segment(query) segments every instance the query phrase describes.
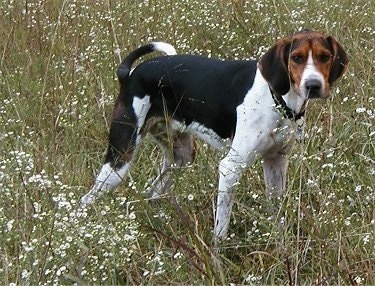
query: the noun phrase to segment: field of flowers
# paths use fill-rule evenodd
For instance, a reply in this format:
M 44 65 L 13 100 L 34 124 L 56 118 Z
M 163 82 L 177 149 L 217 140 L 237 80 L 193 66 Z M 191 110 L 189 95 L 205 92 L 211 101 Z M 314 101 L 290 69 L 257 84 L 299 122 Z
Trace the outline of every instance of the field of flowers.
M 287 284 L 344 285 L 375 284 L 375 2 L 358 0 L 314 1 L 295 0 L 257 1 L 146 0 L 142 1 L 10 0 L 0 2 L 0 203 L 0 285 L 98 284 L 109 285 L 132 284 Z M 311 102 L 307 114 L 306 142 L 296 145 L 289 166 L 288 186 L 276 219 L 268 215 L 260 163 L 256 164 L 245 174 L 237 191 L 235 209 L 228 240 L 223 243 L 221 252 L 216 254 L 212 241 L 212 226 L 217 183 L 217 163 L 222 155 L 199 141 L 197 161 L 177 173 L 170 197 L 153 204 L 148 201 L 145 190 L 157 173 L 161 158 L 152 140 L 146 140 L 129 177 L 120 188 L 90 208 L 80 209 L 78 200 L 89 188 L 102 162 L 112 105 L 118 91 L 116 70 L 121 58 L 134 48 L 152 40 L 160 40 L 173 44 L 179 53 L 199 54 L 222 59 L 240 59 L 257 58 L 277 39 L 303 28 L 316 29 L 338 37 L 350 56 L 350 67 L 342 80 L 333 88 L 331 100 Z M 213 264 L 213 256 L 220 257 L 222 264 Z

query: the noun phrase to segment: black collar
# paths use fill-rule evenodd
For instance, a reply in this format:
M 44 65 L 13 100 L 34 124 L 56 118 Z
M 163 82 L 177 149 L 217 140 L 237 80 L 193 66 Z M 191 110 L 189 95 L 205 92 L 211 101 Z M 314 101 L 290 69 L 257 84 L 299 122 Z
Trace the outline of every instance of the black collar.
M 305 110 L 303 110 L 299 113 L 295 113 L 292 109 L 288 107 L 285 101 L 281 95 L 274 93 L 271 89 L 271 93 L 275 103 L 276 104 L 276 108 L 282 113 L 284 117 L 289 119 L 293 119 L 296 121 L 300 119 L 304 116 L 305 112 Z

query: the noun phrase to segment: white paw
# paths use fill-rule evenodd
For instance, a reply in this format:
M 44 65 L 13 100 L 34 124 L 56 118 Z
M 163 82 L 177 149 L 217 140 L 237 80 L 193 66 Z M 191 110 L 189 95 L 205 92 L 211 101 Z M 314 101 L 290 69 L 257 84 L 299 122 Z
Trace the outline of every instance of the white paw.
M 95 196 L 94 196 L 90 194 L 88 194 L 84 195 L 80 200 L 80 203 L 81 207 L 85 207 L 86 206 L 94 203 L 95 201 Z

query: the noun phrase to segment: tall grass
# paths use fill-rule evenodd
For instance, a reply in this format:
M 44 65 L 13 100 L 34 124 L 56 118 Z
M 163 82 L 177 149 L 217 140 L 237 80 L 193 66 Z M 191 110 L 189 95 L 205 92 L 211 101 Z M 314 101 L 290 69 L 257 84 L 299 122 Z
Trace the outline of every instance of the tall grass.
M 0 224 L 0 283 L 5 285 L 96 284 L 224 284 L 232 283 L 253 284 L 375 284 L 375 178 L 374 126 L 375 106 L 374 76 L 375 58 L 375 5 L 373 1 L 265 1 L 177 1 L 89 1 L 60 0 L 56 1 L 4 1 L 0 3 L 0 92 Z M 199 54 L 221 58 L 257 58 L 278 38 L 306 27 L 319 30 L 338 37 L 350 55 L 350 68 L 344 77 L 332 91 L 332 100 L 311 102 L 307 116 L 307 140 L 295 147 L 290 164 L 287 189 L 276 218 L 268 215 L 261 169 L 258 162 L 245 174 L 236 192 L 236 203 L 228 241 L 223 242 L 223 251 L 216 255 L 212 241 L 212 226 L 217 183 L 217 162 L 223 155 L 199 141 L 197 161 L 177 173 L 174 186 L 169 197 L 160 201 L 157 208 L 148 201 L 145 190 L 152 178 L 156 176 L 161 158 L 153 142 L 146 139 L 129 178 L 120 188 L 89 209 L 78 209 L 78 200 L 89 188 L 102 161 L 112 104 L 119 89 L 115 72 L 121 58 L 134 48 L 151 40 L 162 40 L 173 44 L 179 53 Z M 214 255 L 220 256 L 221 264 L 212 263 Z

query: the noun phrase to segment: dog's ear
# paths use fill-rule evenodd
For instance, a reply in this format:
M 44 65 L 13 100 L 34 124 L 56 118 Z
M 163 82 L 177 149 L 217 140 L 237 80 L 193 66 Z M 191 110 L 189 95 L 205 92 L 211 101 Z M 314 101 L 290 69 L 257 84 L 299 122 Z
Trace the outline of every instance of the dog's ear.
M 346 69 L 348 64 L 348 58 L 341 44 L 334 38 L 330 36 L 329 35 L 326 39 L 330 45 L 333 57 L 333 60 L 329 76 L 329 83 L 331 84 L 335 81 L 342 76 Z
M 288 68 L 288 56 L 291 43 L 288 37 L 277 41 L 275 45 L 270 48 L 260 59 L 258 63 L 259 68 L 261 73 L 266 80 L 269 84 L 272 91 L 280 95 L 286 94 L 290 89 L 290 82 Z

